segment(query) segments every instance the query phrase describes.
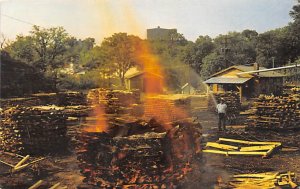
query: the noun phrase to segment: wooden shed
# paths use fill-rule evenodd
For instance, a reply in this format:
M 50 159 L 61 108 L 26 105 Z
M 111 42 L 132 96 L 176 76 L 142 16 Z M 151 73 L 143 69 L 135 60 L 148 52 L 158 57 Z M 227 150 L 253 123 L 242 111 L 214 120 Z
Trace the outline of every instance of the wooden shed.
M 196 88 L 191 85 L 190 83 L 187 83 L 181 87 L 181 93 L 184 94 L 195 94 L 196 92 Z
M 260 95 L 260 94 L 264 94 L 271 95 L 271 94 L 278 95 L 282 93 L 283 83 L 283 79 L 284 75 L 274 71 L 261 72 L 253 73 L 249 73 L 241 74 L 241 72 L 246 72 L 258 70 L 268 69 L 263 67 L 259 67 L 255 62 L 253 66 L 239 65 L 230 67 L 214 74 L 210 76 L 211 77 L 207 80 L 203 82 L 208 85 L 208 91 L 211 91 L 215 93 L 221 92 L 232 91 L 239 91 L 241 99 L 256 97 Z
M 154 73 L 141 71 L 139 71 L 137 72 L 126 76 L 125 79 L 126 88 L 129 90 L 133 90 L 138 89 L 142 92 L 146 93 L 162 93 L 163 91 L 163 77 Z

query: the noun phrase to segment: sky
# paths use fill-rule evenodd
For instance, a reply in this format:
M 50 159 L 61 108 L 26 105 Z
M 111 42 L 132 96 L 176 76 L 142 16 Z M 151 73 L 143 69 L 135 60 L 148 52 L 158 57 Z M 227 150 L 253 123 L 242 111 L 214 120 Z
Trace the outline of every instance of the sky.
M 214 37 L 220 34 L 225 34 L 231 31 L 242 31 L 245 29 L 250 29 L 258 31 L 259 33 L 285 26 L 293 20 L 289 17 L 289 12 L 296 3 L 296 0 L 0 0 L 1 10 L 0 25 L 1 33 L 10 39 L 14 39 L 19 34 L 27 35 L 32 28 L 32 24 L 47 28 L 52 27 L 63 26 L 70 35 L 83 39 L 89 37 L 95 38 L 97 43 L 117 32 L 124 32 L 146 38 L 146 29 L 159 27 L 164 28 L 176 28 L 178 32 L 183 34 L 188 40 L 195 41 L 199 35 L 207 35 Z

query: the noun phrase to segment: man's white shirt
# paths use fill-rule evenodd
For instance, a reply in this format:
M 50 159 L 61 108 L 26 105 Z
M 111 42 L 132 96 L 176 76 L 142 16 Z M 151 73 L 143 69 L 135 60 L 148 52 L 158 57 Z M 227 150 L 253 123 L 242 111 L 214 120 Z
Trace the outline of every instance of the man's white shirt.
M 217 109 L 217 112 L 220 113 L 226 113 L 227 106 L 224 102 L 224 104 L 217 104 L 217 108 L 216 106 Z

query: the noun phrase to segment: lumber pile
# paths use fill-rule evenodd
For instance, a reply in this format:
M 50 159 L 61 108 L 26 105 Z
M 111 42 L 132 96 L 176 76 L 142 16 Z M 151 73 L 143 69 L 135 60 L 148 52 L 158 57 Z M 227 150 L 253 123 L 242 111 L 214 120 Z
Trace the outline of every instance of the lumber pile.
M 147 188 L 151 187 L 162 188 L 184 180 L 187 173 L 191 171 L 190 163 L 193 156 L 200 152 L 200 144 L 201 130 L 198 124 L 186 123 L 175 123 L 180 125 L 174 126 L 171 130 L 162 132 L 156 132 L 156 130 L 161 130 L 162 126 L 155 122 L 146 124 L 137 125 L 135 122 L 133 128 L 128 128 L 129 132 L 124 136 L 116 136 L 111 133 L 121 133 L 117 131 L 110 131 L 109 133 L 101 132 L 83 132 L 78 138 L 77 155 L 81 172 L 85 178 L 84 181 L 86 184 L 96 186 L 102 188 L 110 188 L 121 187 Z M 130 127 L 130 124 L 127 124 L 122 127 Z
M 298 86 L 291 84 L 286 84 L 288 85 L 284 85 L 283 90 L 283 95 L 284 93 L 287 97 L 287 95 L 296 94 L 300 94 L 300 86 Z
M 144 117 L 146 120 L 149 119 L 154 118 L 164 123 L 174 122 L 174 121 L 186 118 L 188 117 L 191 103 L 191 98 L 169 98 L 168 95 L 159 95 L 157 96 L 153 96 L 147 97 L 144 103 Z
M 25 98 L 12 98 L 4 99 L 0 99 L 1 108 L 5 110 L 6 109 L 10 107 L 13 107 L 18 105 L 27 106 L 32 106 L 41 105 L 41 100 L 39 98 L 35 97 L 29 97 Z
M 258 188 L 271 189 L 279 187 L 282 188 L 296 188 L 297 186 L 295 173 L 291 172 L 264 172 L 266 173 L 246 174 L 234 175 L 229 183 L 231 189 L 232 188 L 236 189 L 253 188 Z
M 222 154 L 228 156 L 232 155 L 251 156 L 261 156 L 264 158 L 268 157 L 276 150 L 280 147 L 281 147 L 281 143 L 279 142 L 257 142 L 240 140 L 224 138 L 218 138 L 220 139 L 216 142 L 209 142 L 206 144 L 206 148 L 202 151 L 206 153 Z
M 40 93 L 34 94 L 31 96 L 36 97 L 41 101 L 41 105 L 50 105 L 67 106 L 84 105 L 88 104 L 86 102 L 86 98 L 84 94 L 80 92 L 68 91 L 67 92 L 51 93 Z
M 272 129 L 279 129 L 298 128 L 300 124 L 300 95 L 294 94 L 286 97 L 282 97 L 268 96 L 261 95 L 258 99 L 254 104 L 252 108 L 255 112 L 254 116 L 249 116 L 247 121 L 249 127 L 265 128 Z
M 57 96 L 59 102 L 58 103 L 59 106 L 70 106 L 85 105 L 87 104 L 86 97 L 83 93 L 79 92 L 69 91 L 65 92 L 61 92 L 57 94 L 58 98 Z
M 88 92 L 87 99 L 89 103 L 95 105 L 99 104 L 104 105 L 106 113 L 111 114 L 117 113 L 118 114 L 127 112 L 129 107 L 133 104 L 141 103 L 140 102 L 140 95 L 139 91 L 131 91 L 115 90 L 111 90 L 99 88 L 97 89 L 93 89 Z
M 51 93 L 39 93 L 33 94 L 30 96 L 23 98 L 15 98 L 1 99 L 0 101 L 2 110 L 11 107 L 18 106 L 16 105 L 23 106 L 32 106 L 49 105 L 66 106 L 70 106 L 87 105 L 85 96 L 83 93 L 77 92 L 67 91 L 69 92 Z
M 225 103 L 227 106 L 227 112 L 228 116 L 238 117 L 241 107 L 240 96 L 238 92 L 232 92 L 228 91 L 230 92 L 220 93 L 214 93 L 211 95 L 210 95 L 208 105 L 210 110 L 212 111 L 216 111 L 216 105 L 221 101 L 219 100 L 224 99 Z
M 2 112 L 0 132 L 0 146 L 3 150 L 17 153 L 26 154 L 45 154 L 51 152 L 61 151 L 65 149 L 68 139 L 67 141 L 66 133 L 67 129 L 65 124 L 66 118 L 63 113 L 61 108 L 50 106 L 42 106 L 24 107 L 18 106 L 6 110 Z

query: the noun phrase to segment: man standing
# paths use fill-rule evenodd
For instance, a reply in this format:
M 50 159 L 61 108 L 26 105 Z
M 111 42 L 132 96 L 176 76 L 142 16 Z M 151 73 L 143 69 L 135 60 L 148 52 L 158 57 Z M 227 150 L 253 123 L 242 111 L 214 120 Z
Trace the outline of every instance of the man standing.
M 218 127 L 220 132 L 223 128 L 224 131 L 226 131 L 226 127 L 225 125 L 226 119 L 225 115 L 226 117 L 226 112 L 227 106 L 224 102 L 224 99 L 221 99 L 219 105 L 218 103 L 216 107 L 217 109 L 219 121 L 218 119 Z

